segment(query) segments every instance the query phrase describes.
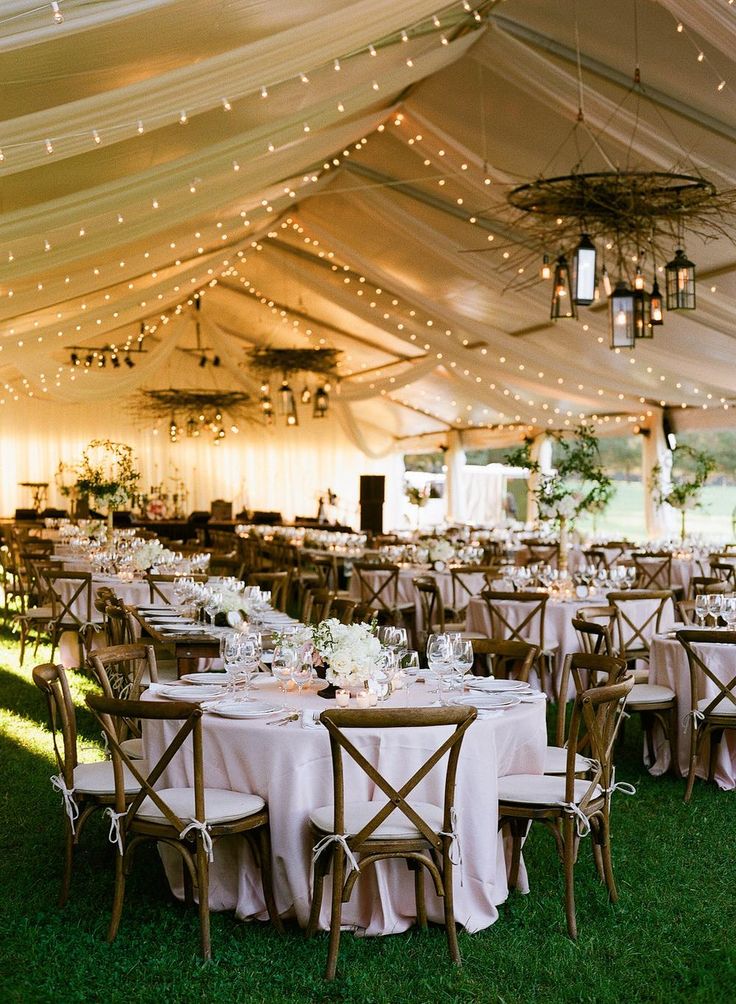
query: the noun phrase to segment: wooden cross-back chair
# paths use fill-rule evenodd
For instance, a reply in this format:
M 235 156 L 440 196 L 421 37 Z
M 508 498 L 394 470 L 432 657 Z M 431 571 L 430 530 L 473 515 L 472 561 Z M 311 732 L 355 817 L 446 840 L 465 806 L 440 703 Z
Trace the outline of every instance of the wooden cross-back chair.
M 444 633 L 449 630 L 458 632 L 464 625 L 449 622 L 447 615 L 452 616 L 454 612 L 446 610 L 438 583 L 431 575 L 417 576 L 413 579 L 413 585 L 419 599 L 420 607 L 420 622 L 416 625 L 417 647 L 423 649 L 427 636 L 434 633 Z
M 555 568 L 559 567 L 559 562 L 560 546 L 559 542 L 539 541 L 530 540 L 524 542 L 524 546 L 528 549 L 529 554 L 523 561 L 523 565 L 536 564 L 547 564 Z
M 32 673 L 33 681 L 46 698 L 58 774 L 51 778 L 53 787 L 62 794 L 65 851 L 62 881 L 58 904 L 63 907 L 69 896 L 73 864 L 74 850 L 89 817 L 96 811 L 113 805 L 115 801 L 115 784 L 113 766 L 110 762 L 80 763 L 78 759 L 76 713 L 65 670 L 61 665 L 44 664 L 34 667 Z M 121 777 L 121 801 L 129 800 L 139 786 L 127 770 Z
M 326 979 L 334 979 L 337 965 L 343 902 L 348 902 L 358 876 L 364 874 L 366 867 L 381 860 L 404 857 L 415 871 L 416 916 L 421 928 L 427 925 L 424 891 L 424 868 L 431 874 L 436 894 L 443 899 L 446 934 L 452 962 L 460 964 L 453 904 L 453 845 L 458 841 L 453 805 L 458 758 L 465 733 L 477 714 L 475 708 L 425 708 L 421 709 L 329 710 L 320 715 L 330 737 L 333 772 L 333 804 L 318 808 L 309 815 L 315 843 L 313 898 L 306 936 L 314 934 L 319 920 L 325 876 L 332 870 L 332 904 Z M 399 786 L 388 781 L 346 734 L 351 729 L 433 728 L 439 726 L 455 726 L 415 772 Z M 374 800 L 359 802 L 346 800 L 343 753 L 369 778 L 377 791 Z M 443 804 L 435 805 L 412 800 L 410 795 L 446 755 Z M 347 852 L 360 863 L 357 870 L 346 869 Z
M 56 646 L 62 634 L 67 631 L 76 634 L 79 648 L 78 665 L 83 666 L 86 661 L 86 653 L 92 628 L 92 576 L 91 572 L 73 571 L 62 571 L 52 568 L 43 570 L 42 574 L 48 584 L 50 601 L 53 608 L 52 635 L 52 651 Z
M 672 589 L 672 555 L 668 553 L 646 552 L 633 552 L 631 556 L 636 572 L 635 588 L 641 590 L 659 590 Z
M 536 664 L 539 673 L 542 689 L 546 691 L 548 686 L 548 678 L 552 675 L 553 651 L 545 649 L 544 634 L 546 606 L 550 596 L 547 592 L 524 591 L 502 591 L 485 589 L 481 595 L 486 603 L 490 624 L 490 635 L 493 639 L 523 641 L 536 645 L 538 652 Z M 517 616 L 508 609 L 508 604 L 523 606 L 522 612 Z
M 334 596 L 330 610 L 332 616 L 336 617 L 342 624 L 350 624 L 354 622 L 355 613 L 358 606 L 357 601 L 346 597 Z
M 458 620 L 464 619 L 470 599 L 479 595 L 483 588 L 492 588 L 493 581 L 501 576 L 500 564 L 484 564 L 482 565 L 456 565 L 450 567 L 450 571 L 452 586 L 452 608 L 455 612 Z
M 148 572 L 145 577 L 149 587 L 149 602 L 152 604 L 162 604 L 171 605 L 173 601 L 172 593 L 163 588 L 164 585 L 171 585 L 183 576 L 177 574 L 163 573 L 154 573 Z M 206 573 L 188 573 L 185 577 L 195 582 L 202 583 L 207 582 L 208 576 Z
M 572 624 L 581 645 L 582 651 L 593 654 L 601 654 L 610 656 L 615 654 L 614 639 L 619 635 L 617 623 L 618 613 L 616 606 L 593 606 L 580 608 L 572 620 Z
M 251 573 L 248 578 L 248 585 L 258 585 L 262 590 L 271 592 L 271 605 L 274 610 L 286 611 L 287 601 L 291 574 L 289 570 L 282 570 L 278 571 L 266 571 Z
M 699 594 L 706 594 L 724 592 L 729 590 L 728 582 L 716 576 L 693 575 L 690 580 L 690 595 L 692 599 L 696 598 Z
M 660 630 L 666 609 L 670 605 L 674 619 L 674 598 L 671 590 L 630 590 L 626 591 L 612 591 L 607 594 L 608 603 L 616 608 L 618 613 L 616 624 L 618 636 L 613 640 L 617 653 L 628 661 L 641 659 L 648 661 L 651 637 Z
M 714 578 L 726 584 L 729 591 L 736 591 L 736 565 L 731 561 L 714 561 L 710 563 L 710 568 Z
M 213 846 L 219 837 L 240 834 L 248 840 L 260 865 L 264 899 L 272 924 L 282 930 L 273 899 L 268 809 L 263 799 L 254 794 L 204 787 L 202 709 L 183 702 L 121 701 L 106 696 L 88 695 L 86 702 L 102 726 L 111 750 L 115 781 L 115 814 L 113 824 L 117 845 L 114 900 L 107 941 L 114 941 L 121 919 L 126 881 L 137 846 L 147 841 L 161 842 L 176 849 L 182 861 L 186 904 L 192 905 L 194 883 L 198 893 L 201 953 L 205 959 L 211 958 L 209 902 L 209 864 L 213 857 Z M 159 759 L 149 764 L 133 759 L 124 749 L 119 739 L 120 729 L 116 719 L 150 722 L 181 722 L 180 726 Z M 192 787 L 155 787 L 179 751 L 190 759 Z M 140 787 L 132 799 L 126 799 L 123 780 L 126 769 L 135 777 Z
M 108 604 L 104 610 L 104 624 L 105 638 L 108 646 L 130 644 L 135 644 L 137 640 L 136 621 L 132 614 L 124 605 Z
M 707 779 L 712 779 L 714 775 L 719 743 L 725 732 L 736 730 L 736 665 L 727 681 L 722 680 L 709 664 L 708 657 L 699 646 L 706 644 L 736 646 L 736 632 L 689 629 L 677 631 L 677 638 L 687 655 L 690 677 L 691 703 L 689 714 L 691 719 L 690 732 L 690 750 L 687 783 L 684 799 L 687 803 L 691 797 L 696 775 L 697 759 L 704 747 L 709 746 L 709 763 Z M 697 695 L 708 689 L 710 694 L 702 698 Z
M 26 555 L 24 560 L 25 576 L 21 582 L 17 596 L 20 602 L 20 610 L 15 613 L 13 618 L 20 628 L 20 666 L 24 664 L 26 647 L 31 633 L 35 633 L 34 656 L 37 651 L 43 636 L 47 635 L 51 643 L 52 657 L 59 639 L 55 629 L 58 610 L 45 574 L 59 570 L 58 565 L 40 560 Z
M 583 556 L 585 557 L 587 564 L 591 565 L 597 570 L 602 569 L 606 571 L 610 571 L 611 564 L 610 564 L 606 550 L 603 548 L 590 547 L 583 550 Z
M 518 883 L 521 846 L 530 822 L 540 822 L 553 833 L 564 868 L 566 917 L 568 934 L 574 941 L 577 937 L 574 889 L 574 870 L 581 835 L 592 835 L 594 860 L 601 880 L 606 884 L 610 901 L 615 902 L 618 897 L 612 867 L 610 837 L 610 812 L 612 795 L 616 789 L 626 790 L 615 782 L 613 759 L 614 745 L 626 699 L 634 683 L 630 675 L 613 684 L 585 690 L 574 701 L 566 754 L 566 768 L 563 776 L 518 774 L 498 779 L 499 827 L 508 827 L 512 837 L 512 855 L 508 886 L 513 889 Z M 590 753 L 588 775 L 582 779 L 577 768 L 578 746 L 581 734 L 586 736 Z
M 116 644 L 92 652 L 89 657 L 89 665 L 101 686 L 106 696 L 122 700 L 139 700 L 148 683 L 158 683 L 158 675 L 156 659 L 153 646 L 141 644 Z M 119 739 L 122 746 L 131 757 L 137 759 L 143 759 L 143 747 L 140 724 L 134 720 L 125 720 L 121 718 L 119 724 Z
M 373 562 L 357 561 L 353 565 L 353 573 L 357 579 L 362 603 L 366 603 L 379 612 L 379 616 L 385 621 L 398 622 L 402 619 L 402 614 L 410 614 L 414 608 L 412 603 L 398 604 L 399 566 L 393 563 L 382 561 Z
M 305 591 L 299 619 L 304 624 L 317 624 L 333 615 L 331 610 L 334 594 L 327 588 L 314 588 Z
M 475 658 L 473 669 L 474 676 L 491 676 L 497 679 L 516 680 L 526 683 L 539 651 L 536 646 L 526 642 L 472 637 L 471 642 Z
M 339 589 L 339 574 L 337 560 L 334 554 L 325 554 L 309 553 L 306 558 L 316 572 L 318 577 L 318 585 L 322 588 L 329 589 L 336 593 Z

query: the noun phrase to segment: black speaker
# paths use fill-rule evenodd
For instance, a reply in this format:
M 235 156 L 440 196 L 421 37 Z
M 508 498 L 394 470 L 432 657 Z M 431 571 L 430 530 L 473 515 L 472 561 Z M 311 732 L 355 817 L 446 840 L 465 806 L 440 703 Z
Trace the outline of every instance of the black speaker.
M 366 503 L 384 504 L 385 496 L 385 477 L 380 475 L 360 475 L 360 500 L 361 506 Z
M 369 532 L 374 535 L 379 535 L 383 533 L 383 502 L 362 502 L 360 508 L 360 527 L 361 531 Z

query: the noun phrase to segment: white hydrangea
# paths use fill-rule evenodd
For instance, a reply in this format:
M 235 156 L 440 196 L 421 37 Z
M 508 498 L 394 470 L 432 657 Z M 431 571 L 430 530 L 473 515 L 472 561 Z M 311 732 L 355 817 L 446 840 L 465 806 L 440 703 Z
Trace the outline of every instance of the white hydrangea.
M 454 557 L 454 546 L 450 541 L 444 538 L 440 538 L 431 542 L 429 548 L 429 558 L 432 563 L 439 561 L 447 563 Z
M 346 686 L 354 686 L 367 683 L 375 672 L 381 653 L 381 645 L 368 624 L 357 624 L 345 625 L 333 618 L 322 622 L 317 626 L 313 633 L 315 647 L 327 665 L 326 676 L 329 681 L 337 685 Z

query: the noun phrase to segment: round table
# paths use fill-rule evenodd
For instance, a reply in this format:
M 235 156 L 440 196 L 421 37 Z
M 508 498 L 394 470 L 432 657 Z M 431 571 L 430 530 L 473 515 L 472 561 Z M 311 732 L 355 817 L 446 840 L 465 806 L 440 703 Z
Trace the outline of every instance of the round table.
M 297 722 L 269 727 L 270 718 L 235 720 L 206 713 L 203 720 L 205 785 L 257 793 L 266 800 L 270 813 L 275 897 L 279 913 L 305 925 L 309 916 L 312 839 L 308 825 L 309 811 L 332 802 L 332 767 L 329 739 L 324 727 L 306 728 Z M 488 927 L 498 918 L 497 906 L 508 896 L 503 840 L 498 833 L 497 778 L 511 773 L 542 773 L 546 735 L 544 702 L 537 700 L 474 722 L 465 737 L 459 763 L 455 798 L 462 863 L 455 876 L 455 918 L 469 933 Z M 403 861 L 385 861 L 367 870 L 343 912 L 344 923 L 371 935 L 395 933 L 408 929 L 415 920 L 413 876 Z M 245 840 L 226 837 L 217 843 L 210 878 L 210 907 L 214 910 L 234 910 L 240 918 L 267 919 L 258 873 Z M 410 777 L 449 731 L 445 729 L 356 730 L 351 739 L 394 785 Z M 147 757 L 159 757 L 176 730 L 176 723 L 145 722 L 144 739 Z M 379 798 L 367 777 L 354 764 L 346 764 L 345 780 L 348 799 Z M 444 761 L 416 789 L 416 799 L 443 804 Z M 177 755 L 162 779 L 162 786 L 191 784 L 191 757 Z M 321 711 L 335 705 L 312 692 L 286 695 L 288 706 Z M 162 849 L 171 888 L 180 899 L 183 895 L 180 859 Z M 411 706 L 425 706 L 435 699 L 422 683 L 413 685 L 407 697 Z M 427 910 L 431 920 L 442 922 L 442 904 L 426 881 Z M 278 697 L 276 682 L 267 677 L 259 687 L 261 697 Z M 328 929 L 330 893 L 326 889 L 320 926 Z M 405 706 L 406 694 L 394 694 L 384 706 Z

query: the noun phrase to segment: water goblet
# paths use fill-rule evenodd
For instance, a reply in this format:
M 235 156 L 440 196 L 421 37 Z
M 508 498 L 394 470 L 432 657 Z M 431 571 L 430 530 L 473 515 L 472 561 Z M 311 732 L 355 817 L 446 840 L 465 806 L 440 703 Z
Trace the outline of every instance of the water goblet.
M 297 687 L 298 695 L 301 696 L 304 686 L 311 681 L 313 673 L 313 667 L 311 655 L 307 656 L 302 652 L 298 652 L 297 657 L 292 667 L 290 677 Z
M 465 675 L 471 670 L 474 662 L 474 654 L 471 640 L 459 637 L 453 640 L 452 647 L 452 661 L 453 669 L 457 676 L 457 682 L 459 689 L 462 689 Z
M 700 627 L 703 628 L 709 611 L 708 608 L 708 596 L 705 594 L 698 594 L 695 599 L 695 605 L 694 612 Z
M 719 617 L 722 607 L 723 598 L 722 594 L 711 594 L 707 596 L 708 602 L 708 612 L 713 620 L 713 628 L 717 628 Z

